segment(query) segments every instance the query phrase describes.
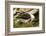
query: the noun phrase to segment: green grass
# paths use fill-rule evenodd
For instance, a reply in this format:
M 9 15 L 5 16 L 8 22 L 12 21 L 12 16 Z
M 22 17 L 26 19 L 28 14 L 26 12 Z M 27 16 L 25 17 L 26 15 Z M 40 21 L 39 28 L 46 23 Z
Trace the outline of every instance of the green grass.
M 22 28 L 22 27 L 36 27 L 39 26 L 39 12 L 33 15 L 35 16 L 35 19 L 31 23 L 24 23 L 20 21 L 17 22 L 17 18 L 14 16 L 13 18 L 15 19 L 13 20 L 14 23 L 13 23 L 14 28 L 18 28 L 21 27 Z M 17 22 L 17 23 L 16 22 Z

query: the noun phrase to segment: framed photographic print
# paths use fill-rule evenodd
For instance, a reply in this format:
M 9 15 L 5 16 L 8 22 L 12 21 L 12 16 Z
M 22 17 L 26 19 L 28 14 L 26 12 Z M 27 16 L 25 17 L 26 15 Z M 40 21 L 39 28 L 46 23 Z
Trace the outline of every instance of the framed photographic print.
M 5 4 L 5 13 L 6 19 L 5 17 L 6 21 L 6 32 L 5 30 L 6 34 L 7 35 L 11 35 L 12 33 L 12 35 L 25 34 L 30 34 L 43 33 L 45 32 L 45 3 L 41 3 L 29 2 L 24 2 L 12 1 L 6 1 Z

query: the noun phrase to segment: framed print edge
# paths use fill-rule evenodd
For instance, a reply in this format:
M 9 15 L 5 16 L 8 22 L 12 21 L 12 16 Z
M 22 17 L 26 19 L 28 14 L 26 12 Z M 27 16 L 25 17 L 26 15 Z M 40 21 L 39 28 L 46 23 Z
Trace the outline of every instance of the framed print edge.
M 22 2 L 10 1 L 5 1 L 5 34 L 6 36 L 11 35 L 15 35 L 28 34 L 33 34 L 44 33 L 45 31 L 45 3 L 37 3 L 31 2 L 33 3 L 30 2 Z M 9 14 L 10 8 L 9 10 L 10 6 L 8 5 L 12 4 L 13 6 L 16 2 L 17 5 L 19 3 L 25 5 L 23 4 L 25 3 L 26 6 L 26 4 L 29 5 L 27 4 L 31 5 L 29 4 L 38 5 L 42 5 L 42 21 L 43 19 L 42 24 L 42 30 L 36 31 L 21 31 L 17 32 L 19 31 L 15 32 L 10 32 L 10 12 Z

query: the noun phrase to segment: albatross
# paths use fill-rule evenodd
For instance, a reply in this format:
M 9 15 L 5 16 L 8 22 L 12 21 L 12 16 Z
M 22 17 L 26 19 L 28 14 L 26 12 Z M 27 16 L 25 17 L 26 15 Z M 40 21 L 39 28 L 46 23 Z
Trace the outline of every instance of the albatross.
M 15 12 L 14 15 L 17 19 L 17 22 L 20 21 L 24 23 L 32 22 L 35 18 L 34 14 L 38 12 L 40 10 L 36 9 L 31 10 L 33 11 L 23 12 L 17 12 L 13 11 Z

